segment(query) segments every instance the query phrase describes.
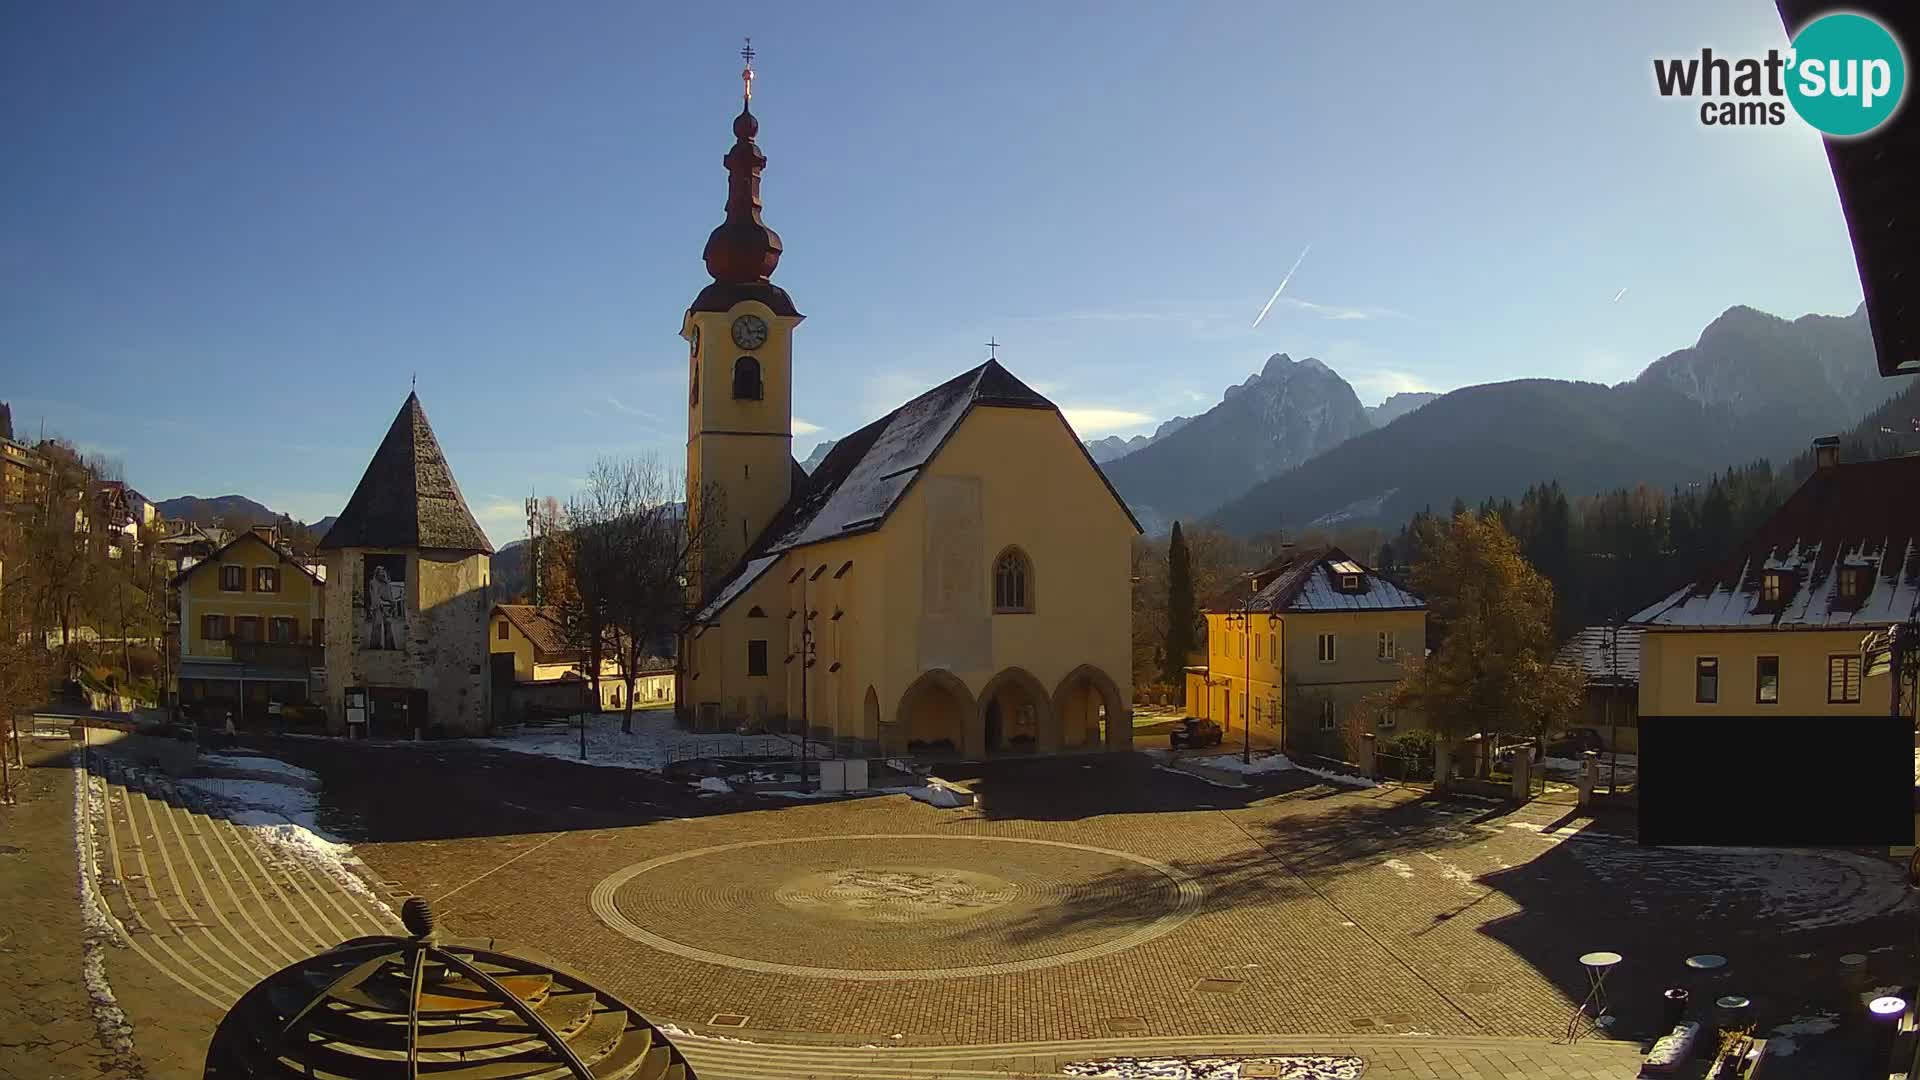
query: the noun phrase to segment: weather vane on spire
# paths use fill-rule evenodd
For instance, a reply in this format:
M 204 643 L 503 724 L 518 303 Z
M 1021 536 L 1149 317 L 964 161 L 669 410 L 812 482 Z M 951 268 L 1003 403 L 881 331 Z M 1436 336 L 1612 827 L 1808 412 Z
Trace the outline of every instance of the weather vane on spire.
M 745 44 L 740 54 L 744 62 L 742 74 L 744 98 L 747 102 L 751 102 L 754 73 L 752 66 L 752 61 L 756 54 L 751 44 L 751 36 L 745 38 Z

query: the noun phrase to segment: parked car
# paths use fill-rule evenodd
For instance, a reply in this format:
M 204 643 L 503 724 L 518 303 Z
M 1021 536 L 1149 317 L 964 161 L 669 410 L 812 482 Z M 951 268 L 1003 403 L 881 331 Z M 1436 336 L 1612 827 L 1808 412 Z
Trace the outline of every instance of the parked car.
M 1604 742 L 1597 730 L 1590 728 L 1575 728 L 1562 733 L 1547 743 L 1547 756 L 1576 759 L 1583 753 L 1589 751 L 1604 752 L 1605 748 Z
M 1186 717 L 1180 722 L 1180 726 L 1169 733 L 1170 747 L 1175 750 L 1185 747 L 1203 747 L 1219 745 L 1223 738 L 1222 730 L 1219 724 L 1209 719 Z

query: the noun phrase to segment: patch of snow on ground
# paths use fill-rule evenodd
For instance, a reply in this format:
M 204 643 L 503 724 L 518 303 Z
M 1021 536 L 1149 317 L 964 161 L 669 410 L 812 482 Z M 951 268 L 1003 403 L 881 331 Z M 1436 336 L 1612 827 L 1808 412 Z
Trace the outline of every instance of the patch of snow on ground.
M 139 1080 L 143 1074 L 132 1040 L 132 1028 L 111 989 L 104 965 L 105 948 L 126 948 L 114 923 L 101 900 L 99 870 L 94 857 L 93 838 L 96 822 L 106 817 L 105 783 L 76 767 L 74 818 L 80 904 L 83 922 L 82 973 L 94 1023 L 101 1042 L 119 1059 L 118 1064 L 132 1080 Z
M 1239 1080 L 1246 1065 L 1266 1065 L 1261 1074 L 1288 1080 L 1360 1080 L 1365 1068 L 1365 1060 L 1357 1056 L 1313 1055 L 1249 1057 L 1161 1057 L 1157 1058 L 1115 1057 L 1065 1063 L 1061 1071 L 1064 1075 L 1105 1078 L 1112 1080 Z
M 397 921 L 391 909 L 351 867 L 361 864 L 351 846 L 324 832 L 317 826 L 317 791 L 259 780 L 202 777 L 189 777 L 176 784 L 191 791 L 203 802 L 216 806 L 220 815 L 267 843 L 273 849 L 297 860 L 353 892 Z M 169 785 L 167 778 L 142 773 L 142 782 L 151 787 Z M 290 769 L 294 767 L 274 759 L 264 759 Z
M 671 1039 L 696 1039 L 708 1041 L 749 1045 L 757 1045 L 749 1040 L 711 1034 L 700 1034 L 669 1023 L 655 1025 L 657 1029 Z
M 1404 879 L 1411 879 L 1414 875 L 1413 866 L 1399 859 L 1387 859 L 1382 864 Z
M 1378 787 L 1376 782 L 1366 778 L 1298 764 L 1282 753 L 1255 754 L 1250 762 L 1243 762 L 1240 756 L 1229 754 L 1190 760 L 1201 766 L 1244 775 L 1254 775 L 1296 770 L 1310 774 L 1332 783 L 1361 788 Z
M 1437 864 L 1441 875 L 1449 881 L 1468 886 L 1474 886 L 1476 882 L 1472 874 L 1432 853 L 1428 852 L 1421 852 L 1424 857 Z
M 704 796 L 709 795 L 716 795 L 731 794 L 734 789 L 724 778 L 711 777 L 704 777 L 693 786 Z
M 199 764 L 225 770 L 243 771 L 256 774 L 262 777 L 277 777 L 284 778 L 283 782 L 291 781 L 300 786 L 318 786 L 320 777 L 311 771 L 274 758 L 253 754 L 224 754 L 202 753 L 197 760 Z
M 633 715 L 633 734 L 622 733 L 620 714 L 588 715 L 585 758 L 581 757 L 581 737 L 577 719 L 568 723 L 524 728 L 507 735 L 458 741 L 469 744 L 598 766 L 659 771 L 676 761 L 707 757 L 799 757 L 800 744 L 797 738 L 772 733 L 749 735 L 692 732 L 677 726 L 673 709 L 637 710 Z M 813 742 L 810 752 L 821 754 L 829 749 Z
M 1769 1057 L 1784 1057 L 1793 1055 L 1799 1049 L 1798 1040 L 1793 1036 L 1809 1036 L 1825 1034 L 1838 1027 L 1838 1013 L 1817 1013 L 1817 1014 L 1796 1016 L 1790 1021 L 1775 1027 L 1768 1041 Z
M 966 794 L 942 785 L 930 785 L 919 787 L 889 788 L 881 790 L 891 793 L 902 793 L 917 801 L 939 808 L 957 808 L 970 805 Z
M 1636 845 L 1579 843 L 1570 848 L 1591 871 L 1625 894 L 1636 911 L 1663 907 L 1684 898 L 1702 919 L 1733 916 L 1770 921 L 1778 930 L 1803 930 L 1856 924 L 1913 905 L 1902 868 L 1890 862 L 1842 851 L 1791 849 L 1694 848 L 1644 848 Z

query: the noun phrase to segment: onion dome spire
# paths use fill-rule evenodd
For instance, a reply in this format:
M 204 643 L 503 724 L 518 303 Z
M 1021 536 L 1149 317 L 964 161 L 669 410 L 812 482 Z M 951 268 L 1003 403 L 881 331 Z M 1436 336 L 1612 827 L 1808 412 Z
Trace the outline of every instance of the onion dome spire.
M 736 141 L 723 160 L 729 176 L 725 221 L 711 233 L 703 254 L 707 270 L 717 283 L 738 284 L 768 281 L 777 265 L 782 251 L 781 239 L 761 218 L 760 182 L 766 159 L 754 141 L 759 125 L 751 110 L 754 51 L 749 37 L 742 55 L 743 109 L 732 125 Z

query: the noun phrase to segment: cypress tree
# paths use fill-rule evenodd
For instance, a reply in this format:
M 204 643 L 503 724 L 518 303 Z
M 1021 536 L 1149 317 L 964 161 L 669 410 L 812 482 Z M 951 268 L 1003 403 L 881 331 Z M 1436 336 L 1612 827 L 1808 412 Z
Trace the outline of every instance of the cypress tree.
M 1196 642 L 1196 624 L 1198 617 L 1194 595 L 1189 551 L 1179 522 L 1174 522 L 1168 549 L 1168 595 L 1163 674 L 1167 684 L 1184 691 L 1184 668 Z

